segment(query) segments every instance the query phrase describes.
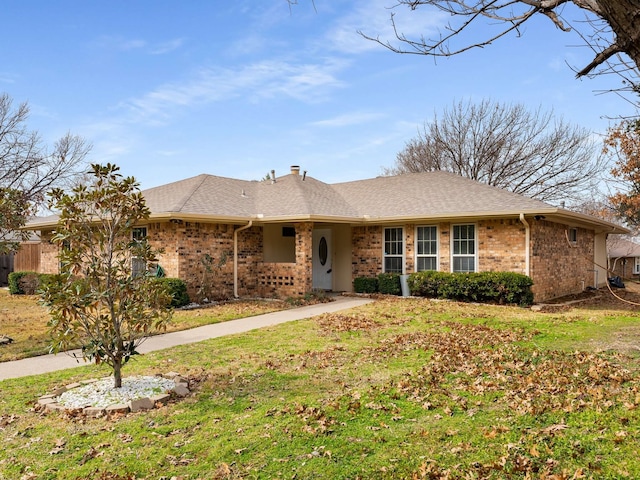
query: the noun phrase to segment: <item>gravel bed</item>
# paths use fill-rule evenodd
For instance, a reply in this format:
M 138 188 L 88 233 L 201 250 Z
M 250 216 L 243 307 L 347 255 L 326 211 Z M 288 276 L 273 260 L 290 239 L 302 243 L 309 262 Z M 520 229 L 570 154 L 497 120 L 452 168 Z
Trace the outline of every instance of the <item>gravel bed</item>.
M 157 376 L 133 376 L 122 378 L 122 388 L 114 388 L 114 378 L 107 378 L 79 387 L 71 389 L 63 393 L 56 399 L 57 403 L 65 407 L 75 409 L 89 407 L 107 407 L 114 404 L 125 404 L 129 401 L 169 392 L 175 387 L 175 381 Z

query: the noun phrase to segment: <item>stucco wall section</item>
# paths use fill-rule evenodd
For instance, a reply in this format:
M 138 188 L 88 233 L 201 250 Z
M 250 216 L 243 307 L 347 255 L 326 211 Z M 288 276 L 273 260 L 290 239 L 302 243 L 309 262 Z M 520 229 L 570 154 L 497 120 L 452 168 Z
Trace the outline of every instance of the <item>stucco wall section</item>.
M 581 292 L 585 288 L 594 284 L 594 266 L 592 262 L 594 243 L 594 231 L 577 228 L 577 240 L 574 244 L 567 240 L 568 226 L 542 220 L 531 222 L 531 276 L 534 281 L 533 291 L 537 302 L 569 294 Z

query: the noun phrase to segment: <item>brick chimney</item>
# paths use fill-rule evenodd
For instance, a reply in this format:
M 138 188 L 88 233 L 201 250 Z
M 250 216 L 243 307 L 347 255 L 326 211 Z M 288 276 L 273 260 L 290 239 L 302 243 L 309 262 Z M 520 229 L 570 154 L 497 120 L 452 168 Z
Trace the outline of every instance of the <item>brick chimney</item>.
M 296 165 L 292 165 L 290 168 L 291 170 L 291 174 L 294 175 L 299 175 L 300 173 L 300 166 Z

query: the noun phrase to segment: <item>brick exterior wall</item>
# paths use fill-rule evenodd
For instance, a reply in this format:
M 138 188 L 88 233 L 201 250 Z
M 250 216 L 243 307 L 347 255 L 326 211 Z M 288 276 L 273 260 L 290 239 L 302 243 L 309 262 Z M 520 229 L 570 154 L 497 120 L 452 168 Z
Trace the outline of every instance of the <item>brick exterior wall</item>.
M 618 276 L 622 278 L 627 280 L 632 279 L 636 281 L 639 279 L 639 275 L 633 273 L 635 262 L 635 257 L 624 257 L 626 258 L 611 259 L 611 264 L 609 268 L 611 269 L 611 273 L 609 273 L 609 276 Z
M 378 275 L 382 270 L 383 266 L 382 261 L 382 255 L 383 245 L 382 243 L 383 227 L 379 226 L 357 226 L 352 228 L 352 274 L 353 278 L 362 277 L 370 277 Z
M 541 220 L 531 222 L 531 276 L 534 281 L 533 289 L 536 300 L 540 301 L 569 294 L 580 292 L 588 286 L 593 286 L 594 280 L 594 267 L 593 260 L 595 235 L 593 231 L 580 228 L 577 229 L 577 240 L 575 244 L 571 244 L 567 239 L 568 226 Z
M 594 232 L 586 229 L 578 229 L 578 242 L 570 248 L 565 237 L 566 226 L 550 222 L 530 220 L 531 229 L 530 264 L 530 274 L 534 282 L 533 291 L 537 302 L 568 294 L 576 293 L 593 284 L 593 265 L 589 259 L 593 258 Z M 526 227 L 517 219 L 498 219 L 473 222 L 477 229 L 477 251 L 478 271 L 506 271 L 526 274 Z M 352 278 L 374 276 L 382 272 L 383 252 L 383 226 L 352 227 Z M 457 223 L 442 222 L 437 225 L 439 242 L 438 249 L 439 271 L 451 271 L 451 250 L 450 243 L 452 226 Z M 405 273 L 413 273 L 415 269 L 415 227 L 423 224 L 405 224 L 404 228 L 405 250 Z
M 46 232 L 42 232 L 41 237 L 41 249 L 40 253 L 41 257 L 40 264 L 39 273 L 54 274 L 59 273 L 59 268 L 58 253 L 59 247 L 55 244 L 51 243 L 51 238 L 54 234 L 51 230 Z
M 191 299 L 201 299 L 203 285 L 207 287 L 207 270 L 202 260 L 208 255 L 213 259 L 213 275 L 214 297 L 229 297 L 233 295 L 233 232 L 244 225 L 183 222 L 164 222 L 147 224 L 147 232 L 151 246 L 165 250 L 158 258 L 168 277 L 182 278 L 187 284 Z M 530 273 L 534 281 L 534 294 L 537 301 L 581 291 L 585 287 L 593 284 L 593 271 L 594 231 L 578 229 L 576 245 L 567 244 L 565 233 L 568 227 L 548 221 L 531 219 Z M 284 297 L 304 295 L 312 290 L 313 222 L 296 224 L 295 263 L 264 263 L 263 227 L 254 226 L 238 233 L 238 295 L 243 296 Z M 507 271 L 525 273 L 525 226 L 517 219 L 476 221 L 478 271 Z M 383 225 L 369 225 L 351 227 L 351 278 L 377 276 L 383 269 Z M 451 271 L 450 242 L 452 223 L 440 221 L 437 225 L 439 239 L 438 252 L 440 271 Z M 49 242 L 50 232 L 43 234 L 40 272 L 47 273 L 58 273 L 57 247 Z M 405 273 L 412 273 L 415 268 L 415 226 L 424 224 L 404 224 Z

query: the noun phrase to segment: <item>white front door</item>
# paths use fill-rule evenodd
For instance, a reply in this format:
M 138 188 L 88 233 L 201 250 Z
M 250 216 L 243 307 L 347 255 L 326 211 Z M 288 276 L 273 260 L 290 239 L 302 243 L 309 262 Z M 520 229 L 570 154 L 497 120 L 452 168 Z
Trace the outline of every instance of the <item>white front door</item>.
M 331 229 L 319 229 L 313 231 L 313 256 L 312 260 L 313 272 L 313 289 L 332 290 L 332 254 Z

